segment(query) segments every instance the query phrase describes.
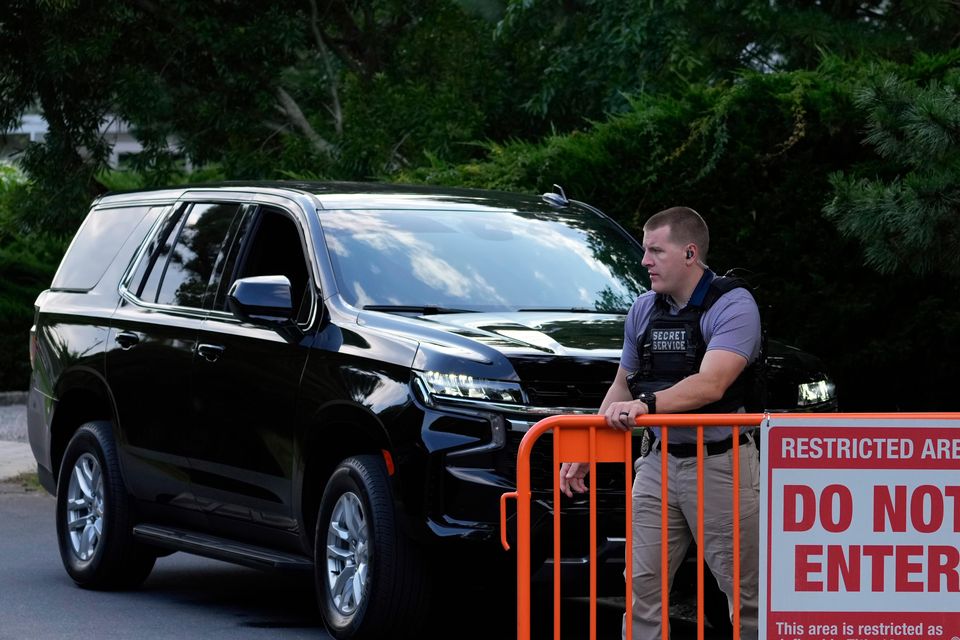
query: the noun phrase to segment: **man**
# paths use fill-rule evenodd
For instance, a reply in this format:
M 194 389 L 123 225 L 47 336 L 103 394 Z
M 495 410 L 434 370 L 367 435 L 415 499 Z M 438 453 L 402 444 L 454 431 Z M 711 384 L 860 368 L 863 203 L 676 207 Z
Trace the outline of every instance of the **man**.
M 717 278 L 705 263 L 710 241 L 706 223 L 693 209 L 676 206 L 653 215 L 644 225 L 642 265 L 648 270 L 652 290 L 638 297 L 627 317 L 623 352 L 617 375 L 606 394 L 599 411 L 611 427 L 624 430 L 635 427 L 636 416 L 657 413 L 713 413 L 742 411 L 751 374 L 747 367 L 757 359 L 760 348 L 760 321 L 756 302 L 738 279 Z M 759 501 L 759 458 L 757 450 L 745 433 L 735 442 L 729 427 L 705 427 L 704 432 L 704 558 L 732 604 L 733 553 L 732 548 L 732 447 L 740 445 L 741 609 L 742 638 L 757 638 Z M 656 439 L 648 455 L 637 462 L 633 494 L 633 639 L 638 640 L 661 638 L 661 473 L 660 428 L 653 428 Z M 696 429 L 678 427 L 670 430 L 668 452 L 669 567 L 671 580 L 696 533 Z M 561 467 L 560 488 L 567 496 L 586 491 L 587 464 L 566 463 Z

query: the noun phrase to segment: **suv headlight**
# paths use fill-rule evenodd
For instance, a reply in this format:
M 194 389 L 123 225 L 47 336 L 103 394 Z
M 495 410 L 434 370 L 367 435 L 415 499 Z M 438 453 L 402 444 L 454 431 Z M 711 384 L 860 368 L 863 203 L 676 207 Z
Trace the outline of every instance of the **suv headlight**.
M 806 406 L 827 402 L 835 398 L 835 386 L 833 382 L 828 379 L 824 379 L 816 381 L 800 384 L 798 390 L 798 406 Z
M 464 374 L 432 371 L 416 372 L 416 378 L 421 384 L 421 389 L 430 400 L 469 400 L 516 404 L 523 404 L 525 400 L 520 385 L 516 382 L 479 378 Z

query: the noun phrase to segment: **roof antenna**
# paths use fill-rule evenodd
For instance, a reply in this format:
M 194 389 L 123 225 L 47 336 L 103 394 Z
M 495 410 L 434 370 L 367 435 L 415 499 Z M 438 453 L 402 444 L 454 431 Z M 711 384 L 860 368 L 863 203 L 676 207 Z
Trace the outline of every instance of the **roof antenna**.
M 549 192 L 542 194 L 542 199 L 552 206 L 556 206 L 559 207 L 568 205 L 569 202 L 562 187 L 554 183 L 554 192 Z

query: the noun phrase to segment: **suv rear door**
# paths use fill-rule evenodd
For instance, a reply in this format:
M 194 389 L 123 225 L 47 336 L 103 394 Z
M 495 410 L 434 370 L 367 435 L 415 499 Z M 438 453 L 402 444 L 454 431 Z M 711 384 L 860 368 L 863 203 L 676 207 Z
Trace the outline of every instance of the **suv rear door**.
M 106 376 L 115 398 L 123 464 L 131 492 L 142 499 L 163 505 L 194 507 L 189 497 L 189 456 L 192 449 L 202 445 L 203 434 L 189 431 L 189 400 L 191 367 L 197 345 L 197 336 L 205 313 L 203 306 L 216 261 L 241 208 L 238 202 L 213 203 L 184 201 L 179 203 L 161 223 L 122 288 L 123 297 L 112 319 L 106 355 Z

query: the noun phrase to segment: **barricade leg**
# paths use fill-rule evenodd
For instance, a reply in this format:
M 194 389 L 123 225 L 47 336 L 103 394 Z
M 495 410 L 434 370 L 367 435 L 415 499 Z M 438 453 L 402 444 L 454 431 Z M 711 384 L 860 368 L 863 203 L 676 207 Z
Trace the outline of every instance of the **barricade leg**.
M 664 581 L 668 594 L 672 583 L 672 579 L 683 560 L 692 538 L 689 525 L 682 511 L 675 506 L 669 506 L 671 501 L 664 502 L 661 495 L 662 483 L 661 463 L 664 459 L 671 465 L 676 464 L 660 452 L 651 452 L 639 465 L 633 491 L 632 555 L 630 569 L 633 581 L 633 599 L 623 622 L 632 628 L 634 640 L 660 638 L 669 633 L 669 610 L 663 608 Z M 667 527 L 663 527 L 661 506 L 666 504 Z M 667 569 L 663 569 L 663 549 L 667 550 Z M 671 494 L 675 493 L 675 479 L 668 487 Z M 663 544 L 664 531 L 667 542 Z M 674 494 L 671 502 L 677 502 Z
M 744 640 L 756 638 L 759 574 L 759 495 L 755 483 L 759 462 L 756 449 L 750 444 L 741 446 L 739 453 L 740 468 L 738 474 L 733 474 L 736 447 L 726 454 L 706 457 L 703 462 L 704 487 L 702 525 L 698 508 L 691 504 L 684 509 L 705 555 L 698 562 L 705 560 L 733 607 L 731 611 Z M 735 490 L 739 501 L 736 518 L 732 496 Z M 739 560 L 739 578 L 736 574 Z

